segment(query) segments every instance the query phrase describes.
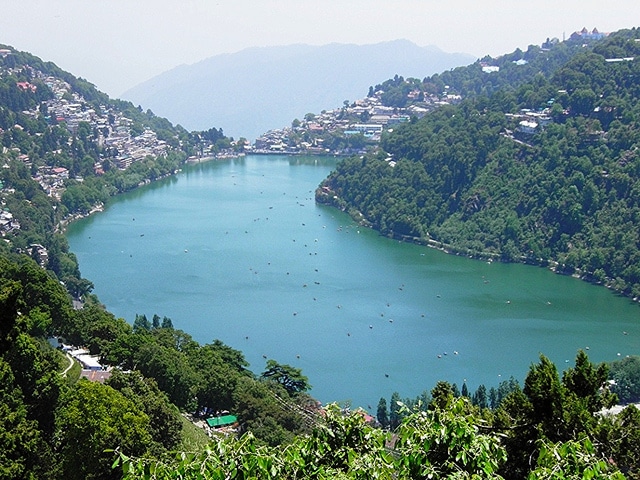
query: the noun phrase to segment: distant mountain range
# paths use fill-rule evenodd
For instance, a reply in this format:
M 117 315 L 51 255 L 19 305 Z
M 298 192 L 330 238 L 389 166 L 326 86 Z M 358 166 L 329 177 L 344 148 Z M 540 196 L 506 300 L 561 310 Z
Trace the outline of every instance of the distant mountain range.
M 289 125 L 294 118 L 301 118 L 307 113 L 314 113 L 341 106 L 346 99 L 351 101 L 365 96 L 369 87 L 397 75 L 420 78 L 473 62 L 475 57 L 460 53 L 446 53 L 434 46 L 420 47 L 405 39 L 369 45 L 331 44 L 322 46 L 298 45 L 251 48 L 232 54 L 218 55 L 192 65 L 182 65 L 155 77 L 125 92 L 122 97 L 190 130 L 202 130 L 214 127 L 222 127 L 226 135 L 254 139 L 268 130 Z

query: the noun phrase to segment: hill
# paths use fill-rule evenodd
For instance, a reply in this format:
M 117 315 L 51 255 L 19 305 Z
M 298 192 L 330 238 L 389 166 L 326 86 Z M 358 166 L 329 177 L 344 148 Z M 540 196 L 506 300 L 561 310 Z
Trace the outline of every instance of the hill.
M 292 119 L 310 112 L 341 105 L 345 99 L 354 99 L 372 79 L 388 77 L 398 73 L 422 77 L 474 61 L 471 55 L 445 53 L 435 47 L 419 47 L 405 39 L 370 45 L 331 44 L 323 46 L 295 45 L 276 47 L 251 48 L 232 54 L 218 55 L 192 65 L 179 66 L 131 89 L 123 94 L 123 98 L 144 106 L 190 129 L 202 129 L 214 124 L 223 125 L 227 135 L 253 139 L 270 129 L 289 125 Z
M 607 38 L 587 43 L 580 37 L 562 44 L 544 45 L 496 59 L 485 58 L 468 67 L 444 73 L 423 81 L 424 88 L 455 87 L 464 99 L 459 104 L 443 106 L 421 119 L 408 122 L 383 136 L 379 153 L 342 162 L 318 192 L 317 200 L 337 205 L 387 235 L 404 237 L 468 255 L 554 266 L 560 272 L 580 275 L 634 297 L 640 296 L 640 223 L 640 192 L 637 187 L 640 173 L 638 110 L 640 67 L 640 32 L 635 29 L 617 32 Z M 530 68 L 533 63 L 555 65 L 552 69 Z M 522 65 L 527 75 L 512 74 Z

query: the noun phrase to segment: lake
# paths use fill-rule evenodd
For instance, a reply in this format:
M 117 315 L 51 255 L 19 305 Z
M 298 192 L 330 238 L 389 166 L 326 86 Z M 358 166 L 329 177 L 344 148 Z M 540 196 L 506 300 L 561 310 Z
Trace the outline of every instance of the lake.
M 357 226 L 345 213 L 314 203 L 314 190 L 335 166 L 336 159 L 321 157 L 249 156 L 240 159 L 210 162 L 186 167 L 180 174 L 114 198 L 102 212 L 73 223 L 66 234 L 72 251 L 77 255 L 83 276 L 95 283 L 94 291 L 110 311 L 132 323 L 136 313 L 171 317 L 174 326 L 191 334 L 201 345 L 216 339 L 244 352 L 253 372 L 262 373 L 267 357 L 302 369 L 313 387 L 310 393 L 322 402 L 337 401 L 376 408 L 378 400 L 397 391 L 403 397 L 415 397 L 442 379 L 461 386 L 465 380 L 472 393 L 482 382 L 488 389 L 512 375 L 521 381 L 542 352 L 562 370 L 572 364 L 578 349 L 587 349 L 592 361 L 609 361 L 640 352 L 640 306 L 607 290 L 539 267 L 474 260 L 382 237 L 374 231 Z

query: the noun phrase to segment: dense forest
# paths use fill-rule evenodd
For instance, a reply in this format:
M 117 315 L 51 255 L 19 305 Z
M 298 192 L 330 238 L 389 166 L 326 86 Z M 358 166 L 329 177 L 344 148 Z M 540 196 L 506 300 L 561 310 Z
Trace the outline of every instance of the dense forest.
M 608 38 L 574 49 L 561 43 L 548 49 L 530 48 L 526 54 L 513 54 L 500 72 L 487 73 L 477 64 L 423 80 L 425 88 L 448 81 L 460 91 L 463 99 L 458 105 L 448 105 L 385 134 L 379 152 L 342 162 L 318 191 L 317 200 L 336 205 L 386 235 L 404 237 L 463 254 L 555 266 L 559 272 L 580 275 L 634 297 L 640 297 L 640 246 L 639 229 L 640 207 L 638 143 L 639 139 L 640 32 L 635 29 L 613 33 Z M 507 82 L 520 67 L 529 74 L 526 82 L 520 74 Z M 555 67 L 544 69 L 529 66 L 547 62 Z M 513 58 L 531 59 L 528 64 L 516 65 Z
M 227 148 L 233 143 L 219 129 L 191 133 L 128 103 L 110 100 L 86 82 L 28 54 L 12 50 L 0 60 L 0 173 L 3 219 L 10 213 L 20 227 L 4 230 L 0 250 L 0 478 L 56 479 L 159 478 L 458 478 L 640 478 L 640 411 L 631 405 L 618 415 L 603 415 L 598 412 L 617 403 L 640 401 L 640 360 L 635 356 L 610 365 L 593 365 L 583 351 L 578 353 L 574 366 L 561 373 L 544 355 L 532 366 L 522 385 L 514 379 L 472 393 L 443 381 L 416 399 L 402 399 L 397 392 L 379 402 L 375 420 L 344 405 L 320 406 L 308 393 L 312 382 L 299 369 L 268 358 L 261 373 L 253 373 L 242 353 L 214 339 L 202 346 L 165 316 L 140 314 L 129 321 L 113 316 L 91 292 L 91 281 L 81 277 L 79 267 L 59 228 L 65 221 L 116 194 L 175 171 L 187 156 L 212 148 Z M 381 182 L 377 188 L 384 206 L 399 204 L 395 218 L 380 212 L 385 231 L 428 238 L 399 203 L 416 200 L 406 195 L 395 201 L 384 190 L 400 192 L 409 172 L 415 180 L 414 193 L 424 207 L 430 198 L 443 204 L 428 210 L 447 232 L 445 216 L 470 195 L 473 176 L 496 158 L 506 170 L 530 160 L 527 156 L 552 128 L 576 128 L 580 117 L 562 112 L 560 120 L 527 141 L 502 135 L 507 119 L 488 96 L 471 99 L 402 128 L 384 140 L 384 147 L 398 162 L 392 168 L 382 155 L 345 161 L 332 181 L 337 182 L 348 170 Z M 135 137 L 148 129 L 169 146 L 164 155 L 149 155 L 125 168 L 116 165 L 118 154 L 101 139 L 101 128 L 112 128 L 121 115 L 129 120 L 121 134 Z M 113 371 L 103 383 L 83 378 L 80 365 L 61 349 L 62 343 L 84 346 Z M 81 121 L 74 126 L 49 114 L 47 105 L 58 96 L 81 111 L 106 112 L 103 127 Z M 460 122 L 483 135 L 460 137 L 458 162 L 446 168 L 430 145 L 436 133 L 447 134 L 441 153 L 458 141 Z M 232 412 L 239 422 L 234 432 L 209 436 L 192 422 L 221 413 Z M 43 189 L 41 173 L 54 168 L 69 171 L 59 198 Z M 616 121 L 600 119 L 600 128 L 610 133 Z M 460 180 L 456 195 L 446 195 L 444 187 Z M 516 214 L 512 235 L 515 244 L 522 227 Z M 51 87 L 58 79 L 70 87 L 63 93 Z M 609 178 L 618 178 L 620 171 L 607 164 Z M 627 167 L 635 158 L 618 167 L 632 178 Z M 620 43 L 624 48 L 630 34 L 622 32 Z M 478 207 L 493 205 L 486 195 Z M 465 156 L 473 149 L 479 150 L 472 161 Z M 363 209 L 372 223 L 378 217 Z M 561 148 L 554 161 L 562 164 Z M 599 55 L 595 47 L 585 55 Z M 340 190 L 340 202 L 349 197 Z M 518 91 L 510 93 L 516 103 Z

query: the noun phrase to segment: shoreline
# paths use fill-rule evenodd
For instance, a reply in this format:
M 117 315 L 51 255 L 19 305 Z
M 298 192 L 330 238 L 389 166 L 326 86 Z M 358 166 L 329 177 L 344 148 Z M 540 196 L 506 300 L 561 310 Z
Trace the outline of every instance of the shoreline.
M 409 236 L 392 232 L 385 236 L 370 223 L 359 210 L 349 209 L 345 205 L 341 205 L 341 200 L 334 191 L 321 184 L 315 191 L 315 201 L 320 204 L 335 208 L 347 214 L 360 226 L 372 229 L 382 236 L 405 242 L 424 246 L 435 249 L 447 254 L 467 257 L 471 259 L 484 260 L 489 262 L 498 261 L 505 263 L 516 263 L 547 268 L 555 274 L 569 276 L 588 283 L 608 289 L 623 297 L 627 298 L 634 303 L 640 304 L 640 297 L 632 297 L 617 289 L 613 288 L 613 279 L 607 279 L 607 282 L 598 282 L 591 280 L 592 276 L 589 272 L 585 273 L 576 268 L 574 272 L 568 273 L 563 272 L 558 268 L 561 266 L 557 260 L 549 259 L 530 259 L 521 255 L 520 261 L 504 261 L 499 253 L 485 252 L 475 253 L 468 249 L 460 248 L 434 239 Z
M 65 234 L 67 227 L 73 222 L 81 219 L 86 218 L 96 213 L 104 211 L 105 203 L 99 203 L 91 208 L 88 212 L 84 213 L 77 213 L 69 215 L 60 220 L 57 224 L 54 229 L 54 233 Z
M 61 219 L 54 227 L 54 233 L 59 233 L 64 234 L 68 226 L 73 222 L 90 216 L 96 213 L 104 211 L 105 203 L 101 202 L 99 204 L 93 205 L 89 211 L 82 213 L 78 212 L 70 214 Z M 132 191 L 143 186 L 148 185 L 154 182 L 168 178 L 180 173 L 181 169 L 178 168 L 172 172 L 162 175 L 161 175 L 154 179 L 145 179 L 133 188 L 127 191 Z M 115 197 L 126 192 L 119 192 L 109 198 Z
M 184 163 L 190 165 L 204 163 L 216 160 L 223 160 L 241 158 L 247 156 L 243 151 L 238 153 L 227 153 L 198 157 L 188 157 Z

